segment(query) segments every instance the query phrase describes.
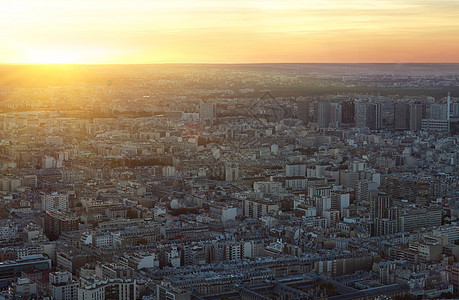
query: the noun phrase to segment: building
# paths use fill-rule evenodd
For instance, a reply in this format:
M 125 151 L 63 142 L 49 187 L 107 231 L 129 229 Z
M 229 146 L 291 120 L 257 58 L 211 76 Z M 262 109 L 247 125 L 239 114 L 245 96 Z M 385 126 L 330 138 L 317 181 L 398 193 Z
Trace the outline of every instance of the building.
M 279 196 L 282 191 L 282 184 L 281 182 L 269 181 L 266 181 L 262 182 L 254 182 L 253 189 L 257 196 L 258 197 L 262 198 L 266 195 L 272 195 L 277 196 L 278 194 Z
M 50 212 L 46 211 L 44 217 L 44 233 L 50 240 L 54 240 L 58 239 L 61 233 L 64 232 L 78 230 L 79 226 L 79 218 L 70 216 L 66 213 L 62 212 Z
M 102 279 L 113 278 L 111 279 L 130 277 L 134 275 L 134 270 L 131 268 L 125 265 L 121 265 L 116 263 L 105 263 L 103 264 L 97 264 L 95 268 L 95 270 L 96 276 Z
M 422 119 L 421 122 L 421 130 L 424 131 L 434 131 L 441 132 L 439 131 L 445 132 L 449 131 L 449 120 L 429 119 Z
M 400 208 L 394 207 L 392 203 L 392 199 L 390 195 L 385 193 L 379 193 L 377 196 L 371 197 L 370 204 L 370 218 L 373 223 L 372 234 L 376 236 L 392 234 L 400 232 Z
M 59 193 L 55 192 L 57 193 L 48 194 L 44 194 L 41 196 L 42 206 L 41 204 L 42 211 L 61 211 L 68 212 L 69 210 L 69 195 L 67 194 Z
M 421 128 L 421 121 L 423 118 L 423 104 L 417 103 L 412 103 L 409 108 L 410 110 L 409 119 L 410 125 L 409 127 L 410 131 L 414 131 L 412 132 L 419 131 Z
M 380 103 L 367 103 L 366 106 L 366 127 L 367 127 L 372 130 L 378 130 L 382 128 L 382 104 Z
M 428 118 L 434 120 L 447 120 L 448 118 L 448 113 L 447 104 L 443 103 L 433 103 L 429 105 L 429 111 Z
M 245 199 L 243 203 L 243 215 L 249 218 L 258 219 L 262 216 L 269 215 L 276 215 L 279 209 L 279 205 L 275 203 L 268 202 L 259 200 L 251 200 Z
M 336 128 L 340 128 L 342 123 L 342 108 L 340 103 L 331 103 L 330 106 L 330 120 L 329 127 Z
M 50 295 L 52 299 L 61 300 L 74 300 L 78 299 L 78 282 L 72 279 L 72 274 L 67 271 L 59 272 L 51 272 L 49 275 L 49 289 Z
M 306 164 L 299 163 L 295 163 L 293 164 L 287 164 L 286 167 L 286 176 L 289 177 L 299 177 L 297 176 L 305 177 L 306 175 Z
M 223 223 L 230 221 L 235 221 L 237 214 L 237 208 L 233 207 L 222 207 L 221 210 L 221 219 Z
M 318 126 L 324 128 L 329 127 L 330 125 L 330 117 L 331 107 L 331 103 L 327 101 L 320 101 L 318 107 Z
M 440 226 L 442 222 L 442 209 L 418 209 L 416 210 L 411 210 L 407 213 L 400 216 L 400 224 L 402 232 L 412 232 L 420 230 L 422 228 L 430 228 Z
M 238 168 L 240 167 L 236 164 L 229 164 L 225 166 L 225 181 L 237 181 L 243 178 L 243 171 Z
M 18 227 L 15 223 L 9 220 L 7 220 L 0 223 L 0 242 L 8 242 L 19 238 Z
M 129 279 L 113 279 L 101 280 L 95 277 L 88 278 L 81 278 L 81 287 L 78 288 L 78 300 L 101 300 L 105 299 L 116 300 L 135 300 L 137 292 L 137 285 L 135 280 Z
M 173 287 L 170 285 L 164 284 L 162 283 L 157 285 L 156 296 L 156 300 L 189 300 L 191 299 L 191 295 L 187 291 L 177 288 Z
M 36 299 L 37 291 L 37 284 L 33 282 L 28 278 L 18 278 L 17 281 L 12 283 L 8 291 L 8 295 L 10 297 L 6 299 Z
M 212 121 L 216 120 L 216 104 L 214 103 L 206 103 L 202 102 L 200 103 L 199 112 L 200 120 L 202 121 L 209 120 L 207 121 Z
M 298 100 L 297 103 L 297 119 L 301 120 L 302 121 L 304 125 L 308 125 L 310 120 L 310 115 L 309 117 L 310 111 L 310 102 L 306 100 Z
M 363 102 L 356 102 L 355 105 L 355 126 L 358 128 L 362 128 L 367 127 L 367 111 L 366 113 L 367 107 L 367 103 Z
M 35 255 L 25 256 L 21 258 L 11 261 L 5 261 L 0 264 L 0 282 L 11 281 L 15 280 L 21 276 L 21 272 L 26 271 L 31 271 L 33 270 L 42 271 L 51 270 L 52 265 L 51 259 L 47 258 L 41 254 Z
M 394 104 L 394 129 L 397 130 L 408 130 L 410 127 L 410 107 L 408 103 L 402 102 L 398 102 Z
M 341 120 L 343 125 L 353 125 L 355 121 L 355 106 L 353 101 L 345 101 L 341 102 L 341 111 L 342 115 Z
M 337 191 L 332 191 L 331 194 L 331 208 L 332 210 L 336 210 L 340 212 L 340 216 L 343 216 L 343 211 L 344 209 L 349 207 L 350 203 L 350 194 L 348 193 Z

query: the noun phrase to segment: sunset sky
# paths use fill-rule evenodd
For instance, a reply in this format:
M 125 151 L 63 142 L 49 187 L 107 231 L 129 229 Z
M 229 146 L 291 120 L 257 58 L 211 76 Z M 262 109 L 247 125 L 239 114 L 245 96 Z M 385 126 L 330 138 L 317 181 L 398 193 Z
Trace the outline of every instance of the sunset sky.
M 57 0 L 17 0 L 1 2 L 0 10 L 0 63 L 161 63 L 166 62 L 209 63 L 339 62 L 459 62 L 459 0 L 401 0 L 397 1 L 323 0 L 244 1 L 240 0 L 81 0 L 77 1 Z

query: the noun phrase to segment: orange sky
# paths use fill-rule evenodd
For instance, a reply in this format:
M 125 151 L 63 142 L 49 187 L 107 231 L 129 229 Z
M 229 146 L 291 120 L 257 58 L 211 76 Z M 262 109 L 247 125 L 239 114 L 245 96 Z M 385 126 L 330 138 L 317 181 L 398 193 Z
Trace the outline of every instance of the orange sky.
M 459 62 L 459 0 L 407 0 L 403 1 L 319 0 L 248 1 L 236 0 L 172 0 L 165 1 L 149 0 L 81 0 L 77 1 L 59 0 L 16 0 L 0 6 L 0 63 L 160 63 L 164 62 L 219 63 L 302 62 Z

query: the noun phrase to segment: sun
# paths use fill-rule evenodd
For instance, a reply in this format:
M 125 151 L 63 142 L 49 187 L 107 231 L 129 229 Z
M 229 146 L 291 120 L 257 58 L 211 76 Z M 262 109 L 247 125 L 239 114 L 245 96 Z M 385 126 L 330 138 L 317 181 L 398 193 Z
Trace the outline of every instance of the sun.
M 28 63 L 39 64 L 73 64 L 78 63 L 78 60 L 76 56 L 71 54 L 72 53 L 60 53 L 44 51 L 39 51 L 41 52 L 36 52 L 31 54 L 27 60 Z
M 35 49 L 27 53 L 27 58 L 25 62 L 35 64 L 81 64 L 90 63 L 91 57 L 93 55 L 97 52 L 93 51 L 89 51 L 88 49 L 74 49 L 70 48 L 62 49 Z

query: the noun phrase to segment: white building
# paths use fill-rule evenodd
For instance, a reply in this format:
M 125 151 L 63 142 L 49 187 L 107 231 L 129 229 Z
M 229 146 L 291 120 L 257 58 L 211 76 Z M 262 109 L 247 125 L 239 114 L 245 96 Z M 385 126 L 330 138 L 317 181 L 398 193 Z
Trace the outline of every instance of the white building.
M 287 164 L 286 167 L 286 176 L 289 177 L 296 177 L 300 176 L 305 177 L 306 175 L 306 169 L 307 169 L 305 164 Z
M 171 252 L 166 252 L 166 259 L 168 264 L 173 267 L 180 267 L 181 263 L 180 253 L 179 252 L 177 247 L 173 245 L 170 251 Z
M 66 212 L 69 211 L 69 198 L 68 194 L 59 193 L 55 192 L 56 193 L 48 194 L 43 194 L 41 197 L 42 203 L 41 207 L 43 212 L 44 211 L 58 211 L 58 210 Z
M 221 218 L 223 223 L 229 221 L 234 221 L 237 215 L 237 208 L 233 207 L 223 207 L 222 210 L 222 218 Z
M 131 279 L 114 279 L 100 280 L 95 277 L 89 278 L 81 278 L 81 286 L 78 290 L 78 300 L 104 300 L 108 298 L 108 294 L 110 294 L 110 299 L 127 300 L 135 300 L 136 298 L 137 288 L 136 281 Z
M 11 298 L 8 299 L 21 299 L 28 294 L 29 298 L 33 298 L 32 295 L 36 296 L 37 292 L 37 287 L 36 283 L 34 283 L 28 278 L 18 278 L 17 281 L 12 283 L 10 289 L 9 288 L 9 293 L 11 297 Z
M 162 170 L 163 176 L 166 177 L 172 177 L 176 175 L 176 171 L 174 166 L 164 166 Z
M 129 267 L 130 267 L 135 270 L 139 270 L 143 268 L 148 268 L 159 267 L 159 258 L 157 254 L 155 253 L 136 252 L 131 254 L 126 254 L 120 259 L 120 263 Z
M 263 197 L 263 195 L 278 195 L 281 193 L 282 189 L 282 183 L 280 182 L 275 182 L 267 181 L 265 182 L 254 182 L 254 186 L 253 187 L 254 191 L 257 195 L 258 196 Z

